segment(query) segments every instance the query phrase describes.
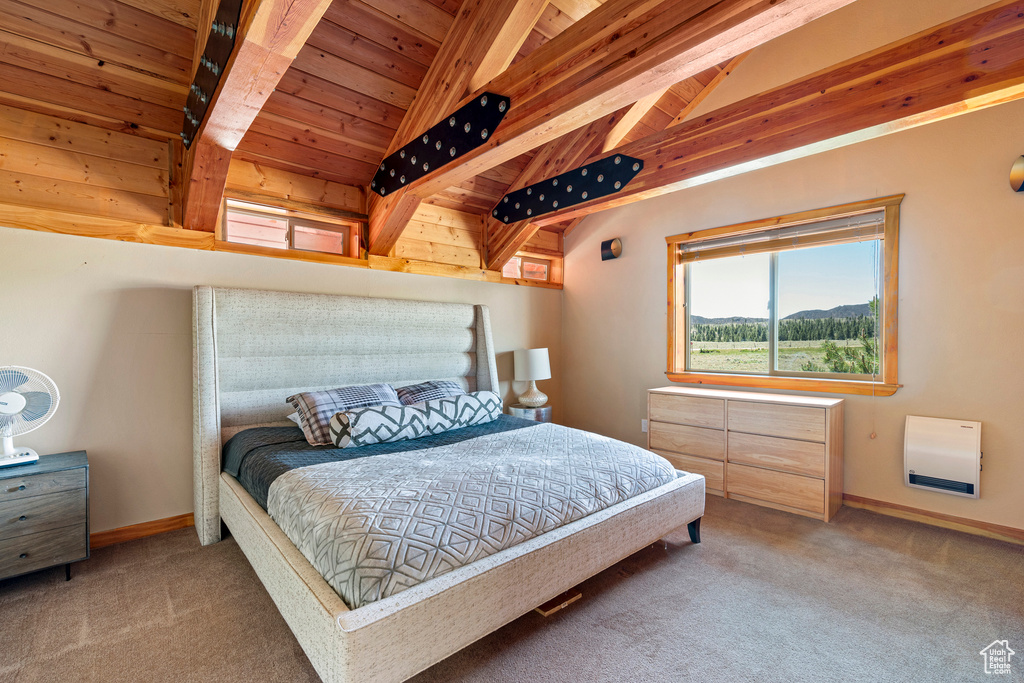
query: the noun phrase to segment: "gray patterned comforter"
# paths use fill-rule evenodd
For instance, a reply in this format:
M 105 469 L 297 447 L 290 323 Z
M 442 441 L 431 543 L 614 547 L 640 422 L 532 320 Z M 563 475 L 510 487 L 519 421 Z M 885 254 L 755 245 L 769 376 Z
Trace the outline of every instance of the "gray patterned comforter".
M 594 434 L 548 423 L 509 432 L 493 434 L 424 450 L 313 465 L 292 470 L 275 479 L 269 490 L 268 513 L 295 545 L 352 609 L 394 594 L 672 481 L 677 473 L 666 460 L 642 448 Z

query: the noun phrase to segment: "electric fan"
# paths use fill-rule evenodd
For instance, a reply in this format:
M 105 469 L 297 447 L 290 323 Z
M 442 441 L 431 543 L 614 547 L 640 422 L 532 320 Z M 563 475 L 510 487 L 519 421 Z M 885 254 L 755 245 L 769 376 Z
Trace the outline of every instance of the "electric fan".
M 35 462 L 39 457 L 37 452 L 30 448 L 13 446 L 13 437 L 30 432 L 46 423 L 56 410 L 59 402 L 59 393 L 57 387 L 49 377 L 41 372 L 25 367 L 3 365 L 0 369 L 0 436 L 2 440 L 2 452 L 0 456 L 0 467 Z

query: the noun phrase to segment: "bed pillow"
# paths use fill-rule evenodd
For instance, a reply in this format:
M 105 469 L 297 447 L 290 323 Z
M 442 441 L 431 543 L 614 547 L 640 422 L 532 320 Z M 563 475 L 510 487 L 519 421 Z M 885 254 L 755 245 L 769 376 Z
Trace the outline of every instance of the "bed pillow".
M 332 416 L 340 412 L 373 406 L 389 406 L 402 407 L 397 394 L 391 384 L 376 384 L 344 387 L 329 390 L 299 393 L 289 397 L 285 400 L 292 405 L 299 414 L 301 427 L 309 444 L 314 445 L 331 445 L 331 441 L 329 424 Z
M 338 413 L 330 419 L 330 437 L 335 446 L 349 448 L 380 443 L 416 439 L 454 429 L 488 423 L 502 414 L 502 403 L 497 393 L 482 391 L 403 406 L 382 406 L 363 408 Z
M 458 382 L 447 380 L 435 380 L 398 388 L 397 393 L 402 405 L 408 405 L 466 394 L 466 392 Z

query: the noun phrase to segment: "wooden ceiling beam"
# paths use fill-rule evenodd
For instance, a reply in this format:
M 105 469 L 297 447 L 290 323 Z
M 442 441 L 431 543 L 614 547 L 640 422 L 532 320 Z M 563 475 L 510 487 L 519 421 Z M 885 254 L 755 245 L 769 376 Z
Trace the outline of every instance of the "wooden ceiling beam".
M 388 156 L 413 139 L 456 108 L 476 83 L 487 83 L 507 67 L 546 4 L 546 0 L 464 0 L 408 111 L 400 124 L 384 157 Z M 402 231 L 420 204 L 421 196 L 398 193 L 383 199 L 376 195 L 371 195 L 369 229 L 370 253 L 383 256 L 390 255 Z
M 330 4 L 332 0 L 256 0 L 243 18 L 232 56 L 211 102 L 203 123 L 185 158 L 185 179 L 182 218 L 184 227 L 212 232 L 216 226 L 225 187 L 231 155 Z
M 492 248 L 493 257 L 491 267 L 500 268 L 536 235 L 541 226 L 524 221 L 507 226 L 489 215 L 487 219 L 488 234 L 495 234 L 495 244 Z M 665 94 L 670 88 L 663 88 L 634 103 L 618 122 L 614 124 L 608 132 L 601 147 L 601 154 L 609 152 L 622 143 Z M 733 72 L 750 51 L 734 56 L 705 87 L 704 85 L 683 108 L 676 119 L 683 119 Z M 536 177 L 521 185 L 509 187 L 509 192 L 570 169 L 564 168 L 548 176 Z M 572 219 L 562 233 L 563 237 L 583 221 L 583 217 Z
M 644 169 L 618 194 L 545 215 L 534 222 L 542 226 L 560 223 L 571 218 L 673 192 L 691 186 L 830 150 L 1024 97 L 1024 1 L 1006 0 L 767 92 L 746 99 L 691 121 L 618 148 L 613 152 L 644 159 Z
M 370 212 L 371 254 L 389 253 L 422 197 L 427 197 L 633 103 L 651 93 L 704 70 L 851 2 L 847 0 L 610 0 L 475 92 L 473 98 L 485 90 L 509 97 L 512 104 L 501 125 L 482 146 L 434 170 L 388 196 L 386 202 L 376 201 Z M 426 129 L 455 106 L 431 109 L 432 115 L 418 121 L 416 132 Z

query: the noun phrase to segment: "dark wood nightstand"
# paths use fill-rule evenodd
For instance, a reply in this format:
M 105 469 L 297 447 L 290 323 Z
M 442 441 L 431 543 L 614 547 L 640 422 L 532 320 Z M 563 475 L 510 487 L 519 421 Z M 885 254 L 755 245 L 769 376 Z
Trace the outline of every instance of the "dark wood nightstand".
M 38 463 L 0 468 L 0 580 L 58 565 L 64 563 L 66 579 L 70 581 L 70 563 L 86 559 L 90 556 L 88 514 L 88 459 L 85 451 L 40 456 Z

